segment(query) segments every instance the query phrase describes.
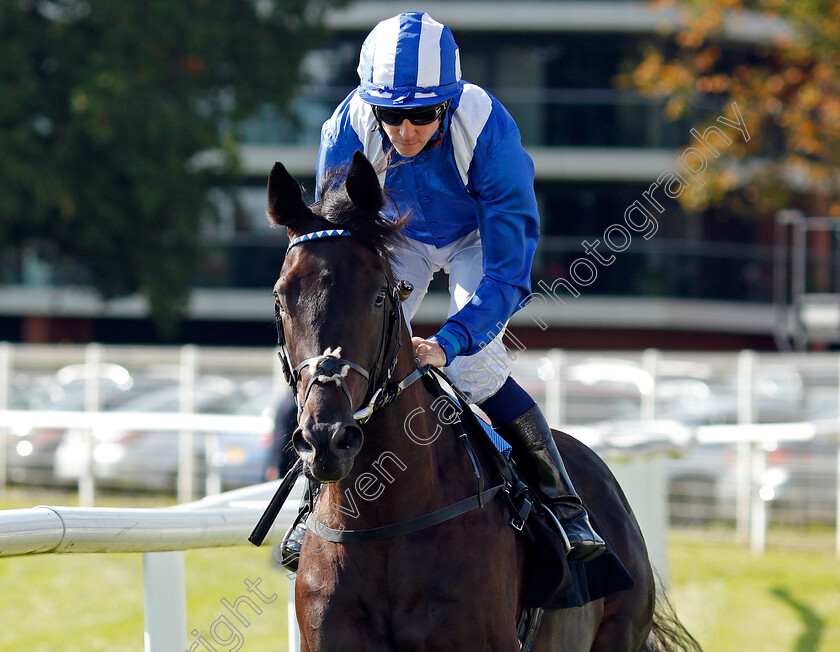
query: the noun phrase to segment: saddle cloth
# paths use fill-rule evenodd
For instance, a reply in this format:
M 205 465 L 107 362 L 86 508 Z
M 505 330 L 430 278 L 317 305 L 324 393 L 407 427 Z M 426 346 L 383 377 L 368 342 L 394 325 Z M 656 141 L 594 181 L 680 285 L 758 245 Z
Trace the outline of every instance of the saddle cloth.
M 590 522 L 607 544 L 607 551 L 589 562 L 569 562 L 563 557 L 562 564 L 568 567 L 568 575 L 563 568 L 550 573 L 541 565 L 548 564 L 557 565 L 556 552 L 541 550 L 531 552 L 529 587 L 527 593 L 526 606 L 553 609 L 577 607 L 615 592 L 632 588 L 635 583 L 615 553 L 596 516 L 589 512 Z M 527 523 L 532 546 L 540 548 L 546 546 L 557 547 L 556 534 L 535 515 Z M 511 446 L 488 424 L 476 415 L 476 420 L 492 444 L 510 464 Z

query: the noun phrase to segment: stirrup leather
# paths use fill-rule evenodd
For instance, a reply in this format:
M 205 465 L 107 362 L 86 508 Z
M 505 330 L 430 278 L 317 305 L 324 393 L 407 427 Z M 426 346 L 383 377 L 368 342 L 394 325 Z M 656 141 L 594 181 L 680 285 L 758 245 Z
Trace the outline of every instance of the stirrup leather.
M 530 410 L 496 430 L 511 445 L 513 457 L 526 479 L 545 499 L 562 527 L 569 545 L 568 559 L 572 561 L 588 561 L 600 555 L 606 548 L 604 541 L 593 529 L 581 500 L 575 490 L 553 438 L 549 427 L 538 406 L 534 405 Z

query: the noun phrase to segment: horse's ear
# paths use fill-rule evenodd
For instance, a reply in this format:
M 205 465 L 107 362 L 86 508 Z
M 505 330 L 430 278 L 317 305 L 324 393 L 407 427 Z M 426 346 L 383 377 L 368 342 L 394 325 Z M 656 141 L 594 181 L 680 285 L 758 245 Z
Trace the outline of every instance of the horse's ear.
M 302 219 L 310 213 L 303 199 L 301 188 L 297 181 L 291 176 L 282 163 L 276 162 L 271 171 L 268 183 L 268 209 L 267 214 L 269 221 L 275 225 L 292 228 Z
M 382 190 L 376 173 L 373 166 L 361 151 L 355 151 L 346 178 L 346 189 L 349 197 L 355 205 L 372 212 L 378 212 L 384 204 Z

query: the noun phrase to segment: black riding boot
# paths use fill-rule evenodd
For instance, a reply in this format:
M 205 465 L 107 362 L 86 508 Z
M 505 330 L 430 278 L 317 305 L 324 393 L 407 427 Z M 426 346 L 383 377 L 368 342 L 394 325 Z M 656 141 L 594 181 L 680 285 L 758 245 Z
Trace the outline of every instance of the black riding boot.
M 605 543 L 593 529 L 580 499 L 573 486 L 552 436 L 550 429 L 539 407 L 535 404 L 530 410 L 496 430 L 511 445 L 514 459 L 529 483 L 543 494 L 554 510 L 570 544 L 570 550 L 567 556 L 570 561 L 587 561 L 593 559 L 606 550 Z
M 310 512 L 310 506 L 317 492 L 312 490 L 312 483 L 307 482 L 299 513 L 292 525 L 285 535 L 278 547 L 279 557 L 279 565 L 293 573 L 298 572 L 298 564 L 303 544 L 303 540 L 306 533 L 306 519 Z

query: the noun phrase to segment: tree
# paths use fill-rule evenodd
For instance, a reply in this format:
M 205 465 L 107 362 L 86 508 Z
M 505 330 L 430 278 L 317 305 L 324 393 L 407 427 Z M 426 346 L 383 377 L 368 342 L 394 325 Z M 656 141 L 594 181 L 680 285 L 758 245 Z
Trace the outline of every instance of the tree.
M 751 132 L 750 142 L 734 144 L 725 154 L 735 165 L 725 165 L 722 157 L 708 174 L 706 186 L 694 187 L 681 198 L 694 211 L 711 206 L 723 207 L 737 215 L 771 216 L 780 208 L 798 208 L 807 214 L 840 215 L 840 176 L 840 3 L 822 0 L 683 0 L 679 2 L 655 2 L 656 6 L 677 5 L 684 17 L 674 31 L 648 47 L 640 63 L 621 81 L 651 94 L 669 97 L 665 112 L 672 119 L 706 103 L 727 108 L 735 100 Z M 760 24 L 770 37 L 757 45 L 735 45 L 728 32 L 746 19 Z
M 110 0 L 0 0 L 0 252 L 31 250 L 60 266 L 65 264 L 84 273 L 80 279 L 108 298 L 140 292 L 149 299 L 153 320 L 169 332 L 182 315 L 201 253 L 200 224 L 213 209 L 207 193 L 212 188 L 229 187 L 236 175 L 235 143 L 239 124 L 263 101 L 283 108 L 300 81 L 298 65 L 307 49 L 316 45 L 321 14 L 329 3 L 298 0 L 157 0 L 118 2 Z M 207 150 L 222 152 L 219 163 L 211 167 L 196 164 Z

